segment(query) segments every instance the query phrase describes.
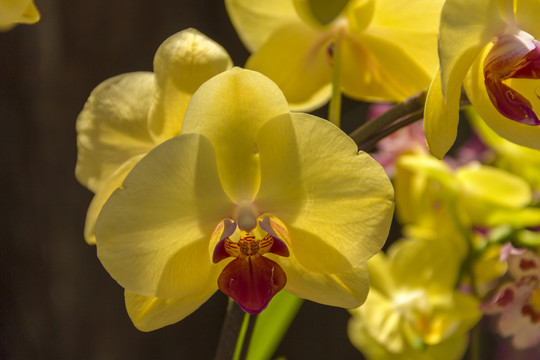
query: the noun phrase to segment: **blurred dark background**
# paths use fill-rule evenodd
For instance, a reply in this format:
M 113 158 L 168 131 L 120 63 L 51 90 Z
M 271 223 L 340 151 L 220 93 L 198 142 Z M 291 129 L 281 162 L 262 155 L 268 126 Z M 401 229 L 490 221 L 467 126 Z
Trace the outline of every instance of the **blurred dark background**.
M 93 194 L 75 181 L 74 174 L 76 155 L 75 120 L 91 90 L 103 80 L 121 73 L 142 70 L 151 71 L 154 52 L 167 37 L 187 27 L 194 27 L 221 44 L 229 51 L 236 65 L 242 66 L 248 55 L 229 21 L 221 0 L 102 0 L 82 1 L 60 0 L 35 0 L 43 18 L 36 25 L 20 25 L 8 32 L 0 33 L 0 171 L 0 274 L 1 288 L 0 359 L 213 359 L 225 312 L 226 298 L 219 292 L 198 310 L 180 323 L 149 333 L 138 332 L 131 323 L 124 308 L 122 288 L 112 280 L 96 258 L 95 248 L 84 243 L 83 227 L 86 210 Z M 346 338 L 347 312 L 306 301 L 276 354 L 292 359 L 362 358 Z

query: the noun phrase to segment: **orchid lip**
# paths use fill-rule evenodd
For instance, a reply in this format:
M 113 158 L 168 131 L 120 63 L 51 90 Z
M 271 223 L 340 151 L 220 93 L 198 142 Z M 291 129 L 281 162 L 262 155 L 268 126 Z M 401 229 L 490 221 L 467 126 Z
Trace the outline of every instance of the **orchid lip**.
M 486 57 L 484 69 L 485 85 L 490 99 L 492 103 L 503 116 L 520 123 L 533 126 L 540 125 L 540 121 L 535 113 L 529 100 L 524 96 L 502 82 L 506 80 L 514 78 L 536 79 L 540 79 L 540 42 L 525 36 L 511 34 L 507 34 L 498 38 L 495 44 Z
M 256 314 L 264 310 L 274 295 L 278 293 L 286 284 L 287 278 L 285 273 L 278 263 L 264 256 L 267 253 L 273 253 L 280 256 L 289 257 L 289 252 L 287 246 L 280 238 L 277 233 L 272 227 L 270 217 L 266 216 L 258 221 L 258 227 L 252 231 L 245 231 L 233 221 L 226 219 L 217 226 L 216 231 L 222 231 L 219 241 L 213 251 L 213 262 L 217 263 L 229 257 L 236 258 L 227 264 L 218 278 L 218 286 L 221 291 L 236 301 L 245 312 Z M 231 240 L 237 237 L 237 241 Z

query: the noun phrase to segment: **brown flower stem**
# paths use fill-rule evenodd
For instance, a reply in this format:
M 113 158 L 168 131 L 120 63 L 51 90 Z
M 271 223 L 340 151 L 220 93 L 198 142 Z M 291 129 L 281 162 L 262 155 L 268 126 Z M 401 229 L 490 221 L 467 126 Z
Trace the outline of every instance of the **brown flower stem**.
M 240 337 L 243 343 L 239 344 L 241 353 L 240 359 L 244 359 L 247 351 L 247 346 L 253 330 L 256 316 L 251 316 L 245 313 L 236 302 L 231 301 L 228 307 L 226 316 L 224 321 L 216 354 L 216 360 L 229 360 L 234 359 L 237 348 L 237 344 Z M 249 316 L 249 324 L 243 328 L 244 322 L 246 316 Z
M 353 131 L 350 136 L 358 145 L 362 145 L 366 143 L 370 143 L 377 133 L 391 125 L 398 120 L 413 113 L 415 113 L 423 109 L 426 96 L 426 90 L 424 90 L 408 98 L 402 102 L 397 104 L 384 113 L 373 119 L 365 123 Z M 379 140 L 383 138 L 380 136 Z M 393 130 L 394 132 L 397 128 Z

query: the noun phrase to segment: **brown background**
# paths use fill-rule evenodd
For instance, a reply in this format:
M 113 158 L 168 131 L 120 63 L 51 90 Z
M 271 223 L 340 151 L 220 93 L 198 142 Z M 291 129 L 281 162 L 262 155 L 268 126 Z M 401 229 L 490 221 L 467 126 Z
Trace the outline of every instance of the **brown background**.
M 214 354 L 227 300 L 220 292 L 181 323 L 150 333 L 141 333 L 133 327 L 124 309 L 122 290 L 103 269 L 95 255 L 95 249 L 83 241 L 84 216 L 92 194 L 75 181 L 76 143 L 75 120 L 91 90 L 100 82 L 117 74 L 140 70 L 152 71 L 152 59 L 157 48 L 168 36 L 188 27 L 195 27 L 224 46 L 230 53 L 236 65 L 243 65 L 248 55 L 227 18 L 223 2 L 218 0 L 189 1 L 185 0 L 35 0 L 43 18 L 37 25 L 21 25 L 6 33 L 0 33 L 0 167 L 0 247 L 1 300 L 0 359 L 211 359 Z M 306 302 L 277 353 L 291 359 L 361 358 L 346 337 L 347 313 L 343 310 Z

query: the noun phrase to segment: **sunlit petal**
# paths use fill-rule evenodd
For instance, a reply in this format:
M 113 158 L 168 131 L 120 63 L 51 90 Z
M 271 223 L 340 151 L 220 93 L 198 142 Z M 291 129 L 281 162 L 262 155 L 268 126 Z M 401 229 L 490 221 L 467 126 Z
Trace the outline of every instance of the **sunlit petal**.
M 264 45 L 247 60 L 246 67 L 260 72 L 271 78 L 280 88 L 284 93 L 292 109 L 296 110 L 309 111 L 321 106 L 330 99 L 331 90 L 330 85 L 332 74 L 332 69 L 329 62 L 328 47 L 331 41 L 331 36 L 317 31 L 302 23 L 286 25 L 274 32 Z
M 271 34 L 284 25 L 300 20 L 296 12 L 293 1 L 289 0 L 225 0 L 226 9 L 233 24 L 242 41 L 251 52 L 258 50 L 268 39 Z
M 293 114 L 292 119 L 283 116 L 268 122 L 260 131 L 257 140 L 261 162 L 262 183 L 255 205 L 273 214 L 287 225 L 291 240 L 291 248 L 300 264 L 313 271 L 329 273 L 340 273 L 350 271 L 363 263 L 380 249 L 386 238 L 393 209 L 393 189 L 382 167 L 366 154 L 358 151 L 355 143 L 338 128 L 326 121 L 306 114 Z
M 126 178 L 121 189 L 115 191 L 101 211 L 96 228 L 98 257 L 111 276 L 126 289 L 141 295 L 168 298 L 182 297 L 203 290 L 215 266 L 212 262 L 209 246 L 210 237 L 216 225 L 232 213 L 232 204 L 222 190 L 217 172 L 214 149 L 208 139 L 196 134 L 188 134 L 176 137 L 158 146 L 140 161 Z
M 35 23 L 40 19 L 40 15 L 35 5 L 33 0 L 4 0 L 0 2 L 0 30 L 7 30 L 14 26 L 17 23 L 24 23 L 31 24 Z
M 488 95 L 484 80 L 483 64 L 482 60 L 490 49 L 489 45 L 474 63 L 468 75 L 465 80 L 464 84 L 468 97 L 478 113 L 483 118 L 487 125 L 499 135 L 517 144 L 540 150 L 540 126 L 532 126 L 511 120 L 504 116 L 495 108 Z M 532 79 L 509 79 L 505 83 L 519 93 L 525 96 L 531 102 L 533 111 L 540 114 L 540 99 L 537 92 L 539 87 L 538 80 Z
M 428 147 L 431 154 L 441 160 L 451 147 L 456 139 L 459 119 L 459 98 L 461 94 L 461 83 L 458 87 L 450 88 L 447 93 L 447 99 L 444 98 L 441 86 L 440 72 L 438 70 L 434 77 L 427 93 L 424 117 L 424 130 Z
M 232 62 L 226 51 L 220 45 L 194 29 L 187 29 L 170 37 L 161 44 L 156 53 L 154 60 L 154 71 L 156 81 L 154 99 L 150 113 L 149 128 L 154 139 L 159 143 L 180 133 L 183 117 L 192 94 L 197 90 L 200 85 L 215 75 L 232 67 Z

